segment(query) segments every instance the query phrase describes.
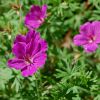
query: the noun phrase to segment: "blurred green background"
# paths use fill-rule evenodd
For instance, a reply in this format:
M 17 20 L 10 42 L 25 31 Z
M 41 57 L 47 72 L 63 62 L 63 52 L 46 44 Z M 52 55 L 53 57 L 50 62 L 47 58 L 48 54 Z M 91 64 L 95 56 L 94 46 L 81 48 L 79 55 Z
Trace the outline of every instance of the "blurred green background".
M 100 100 L 100 48 L 98 48 L 98 49 L 95 53 L 89 54 L 84 53 L 82 48 L 81 47 L 77 47 L 73 44 L 73 40 L 72 40 L 74 35 L 79 33 L 79 29 L 80 25 L 88 21 L 100 20 L 100 0 L 0 0 L 0 100 Z M 21 76 L 21 72 L 14 69 L 9 69 L 7 65 L 7 60 L 13 57 L 12 53 L 11 52 L 11 48 L 13 44 L 13 41 L 17 34 L 21 33 L 22 34 L 26 34 L 28 30 L 27 29 L 24 25 L 24 18 L 26 14 L 29 10 L 32 4 L 40 5 L 41 7 L 44 3 L 48 5 L 47 17 L 44 23 L 38 30 L 41 34 L 41 35 L 48 43 L 48 52 L 47 50 L 48 57 L 45 65 L 44 68 L 39 70 L 36 74 L 31 77 L 25 78 Z

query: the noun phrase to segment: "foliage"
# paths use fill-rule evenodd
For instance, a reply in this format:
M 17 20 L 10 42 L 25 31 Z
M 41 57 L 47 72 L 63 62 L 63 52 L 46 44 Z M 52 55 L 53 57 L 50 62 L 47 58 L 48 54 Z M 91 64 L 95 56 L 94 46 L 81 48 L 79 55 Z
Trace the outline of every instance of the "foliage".
M 100 20 L 100 0 L 0 0 L 0 100 L 100 100 L 100 77 L 99 79 L 100 71 L 100 47 L 95 53 L 89 54 L 84 53 L 82 48 L 78 47 L 75 46 L 72 41 L 73 36 L 79 32 L 79 26 L 85 22 L 88 21 Z M 48 6 L 48 16 L 45 22 L 38 30 L 41 34 L 41 36 L 47 40 L 48 44 L 48 58 L 46 63 L 43 69 L 39 70 L 36 74 L 31 77 L 26 78 L 22 77 L 20 71 L 17 71 L 13 69 L 9 69 L 7 65 L 7 61 L 8 59 L 14 57 L 11 53 L 11 49 L 15 36 L 20 33 L 22 34 L 26 34 L 27 32 L 27 28 L 25 28 L 24 23 L 24 17 L 29 10 L 32 4 L 40 5 L 47 4 Z M 71 42 L 70 44 L 67 43 L 64 39 L 66 35 L 70 31 L 71 35 L 66 38 L 70 38 Z M 63 42 L 66 42 L 66 45 L 71 45 L 70 46 L 70 48 L 66 48 L 66 46 L 62 47 Z

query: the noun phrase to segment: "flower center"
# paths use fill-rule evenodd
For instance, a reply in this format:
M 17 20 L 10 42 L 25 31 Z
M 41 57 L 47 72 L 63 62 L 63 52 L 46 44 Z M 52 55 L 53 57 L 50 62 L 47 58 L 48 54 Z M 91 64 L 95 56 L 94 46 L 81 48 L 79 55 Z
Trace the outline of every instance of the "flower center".
M 89 36 L 89 43 L 90 43 L 94 42 L 96 38 L 94 37 L 96 36 Z
M 40 23 L 43 23 L 44 21 L 44 19 L 43 18 L 39 18 Z
M 25 56 L 25 60 L 27 64 L 32 64 L 32 61 L 30 57 L 29 56 Z

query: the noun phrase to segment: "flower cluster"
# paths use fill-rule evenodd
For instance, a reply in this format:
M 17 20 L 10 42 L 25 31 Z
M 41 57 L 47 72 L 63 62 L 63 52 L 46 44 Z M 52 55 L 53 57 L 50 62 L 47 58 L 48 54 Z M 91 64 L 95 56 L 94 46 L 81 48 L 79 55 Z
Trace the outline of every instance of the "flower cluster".
M 86 53 L 87 51 L 87 53 L 94 52 L 98 47 L 98 43 L 100 43 L 100 21 L 96 21 L 92 22 L 86 22 L 85 24 L 81 25 L 80 30 L 80 34 L 75 36 L 74 39 L 74 44 L 78 46 L 83 46 L 83 47 Z
M 17 36 L 16 36 L 12 49 L 13 55 L 14 53 L 15 58 L 8 60 L 8 66 L 11 68 L 15 68 L 17 70 L 21 70 L 23 76 L 26 77 L 33 75 L 36 71 L 44 65 L 47 57 L 46 50 L 47 52 L 47 42 L 43 39 L 41 38 L 40 33 L 35 30 L 40 27 L 43 23 L 45 18 L 46 18 L 47 5 L 43 5 L 42 7 L 34 5 L 33 5 L 30 10 L 25 17 L 25 25 L 29 30 L 27 34 L 25 36 L 20 34 Z M 95 21 L 93 22 L 86 22 L 85 24 L 81 25 L 80 30 L 80 34 L 76 35 L 73 40 L 74 40 L 74 44 L 78 46 L 83 46 L 84 50 L 88 53 L 93 52 L 98 48 L 98 44 L 100 43 L 100 21 Z
M 42 8 L 38 6 L 35 6 L 33 5 L 29 13 L 26 15 L 25 20 L 25 24 L 29 29 L 28 34 L 27 32 L 26 36 L 20 34 L 17 36 L 16 36 L 12 49 L 12 51 L 15 56 L 15 58 L 8 60 L 8 66 L 11 68 L 15 68 L 17 70 L 21 70 L 23 76 L 26 77 L 33 75 L 38 69 L 39 68 L 41 68 L 45 63 L 47 56 L 46 52 L 47 50 L 47 44 L 45 40 L 40 37 L 40 33 L 33 29 L 31 28 L 37 28 L 43 23 L 45 16 L 46 18 L 46 14 L 47 6 L 45 5 L 43 5 Z

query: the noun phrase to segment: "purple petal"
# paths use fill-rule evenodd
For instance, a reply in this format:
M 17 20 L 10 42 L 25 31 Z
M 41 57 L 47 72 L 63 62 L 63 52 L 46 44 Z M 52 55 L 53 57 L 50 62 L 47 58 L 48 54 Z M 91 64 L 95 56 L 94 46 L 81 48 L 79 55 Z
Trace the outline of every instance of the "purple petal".
M 78 46 L 84 45 L 84 44 L 88 43 L 88 40 L 86 36 L 82 35 L 76 35 L 73 40 L 74 40 L 74 44 Z
M 35 47 L 34 40 L 32 38 L 31 42 L 28 43 L 26 47 L 26 54 L 30 56 L 32 56 L 32 52 L 33 52 Z
M 42 8 L 42 17 L 45 18 L 46 17 L 47 5 L 43 5 Z
M 90 52 L 94 52 L 98 47 L 99 46 L 95 43 L 91 43 L 89 44 L 83 45 L 83 46 L 85 50 L 85 52 L 90 53 Z
M 22 69 L 21 72 L 22 72 L 22 76 L 26 77 L 31 76 L 35 73 L 36 73 L 37 69 L 35 66 L 31 65 L 27 66 L 27 67 Z
M 43 66 L 44 65 L 47 58 L 47 57 L 46 53 L 40 53 L 42 54 L 35 55 L 33 59 L 33 63 L 35 67 L 36 65 L 38 68 Z
M 15 58 L 13 59 L 8 60 L 8 66 L 11 68 L 16 68 L 14 69 L 19 70 L 25 67 L 26 65 L 24 61 L 25 60 Z
M 22 59 L 23 59 L 24 55 L 25 57 L 26 48 L 26 44 L 22 42 L 19 42 L 15 44 L 14 45 L 12 49 L 13 53 L 17 58 Z
M 26 14 L 25 18 L 25 22 L 31 21 L 35 21 L 36 20 L 37 21 L 39 19 L 36 14 L 35 16 L 34 13 L 30 12 Z
M 90 22 L 86 22 L 85 24 L 81 25 L 80 29 L 80 33 L 86 36 L 87 34 L 87 36 L 92 35 L 94 35 L 93 32 L 92 26 Z
M 41 50 L 43 51 L 45 51 L 47 45 L 46 45 L 45 41 L 42 40 L 40 37 L 40 34 L 35 32 L 30 32 L 29 34 L 27 34 L 27 42 L 30 41 L 29 43 L 27 44 L 26 51 L 28 55 L 33 56 L 38 53 L 38 52 L 41 51 Z M 43 50 L 42 50 L 43 47 Z M 31 40 L 31 41 L 30 40 Z
M 100 21 L 95 21 L 91 23 L 93 24 L 92 25 L 93 31 L 95 35 L 95 41 L 96 43 L 100 43 Z
M 98 36 L 97 36 L 95 41 L 96 43 L 100 43 L 100 35 Z
M 17 35 L 15 39 L 14 44 L 18 42 L 25 42 L 26 41 L 26 37 L 23 35 Z
M 40 44 L 41 42 L 41 51 L 45 52 L 46 50 L 47 52 L 48 46 L 48 45 L 46 41 L 42 39 L 41 40 Z
M 34 56 L 42 53 L 46 51 L 47 51 L 48 47 L 47 42 L 44 40 L 42 38 L 36 46 L 33 52 L 32 51 L 32 56 Z
M 29 70 L 28 72 L 27 67 L 21 70 L 22 76 L 27 77 L 29 76 Z
M 39 28 L 42 23 L 41 20 L 27 20 L 26 22 L 25 20 L 25 25 L 30 29 L 35 28 Z
M 29 69 L 28 68 L 29 72 L 29 76 L 30 74 L 31 76 L 35 73 L 37 73 L 35 72 L 39 69 L 33 65 L 32 65 L 28 67 Z
M 92 25 L 93 31 L 95 35 L 99 35 L 100 37 L 99 33 L 100 35 L 100 21 L 96 21 L 92 22 Z
M 30 11 L 31 12 L 36 15 L 39 15 L 41 12 L 41 7 L 37 5 L 32 5 Z
M 40 34 L 37 32 L 33 30 L 31 30 L 27 33 L 26 38 L 26 43 L 28 43 L 32 40 L 30 39 L 34 39 L 35 41 L 35 38 L 37 42 L 40 38 Z
M 40 48 L 40 44 L 37 42 L 39 41 L 37 41 L 33 39 L 32 38 L 31 42 L 28 43 L 26 49 L 26 53 L 30 56 L 35 56 L 32 54 L 36 54 L 38 52 L 40 52 L 38 51 L 42 48 Z

